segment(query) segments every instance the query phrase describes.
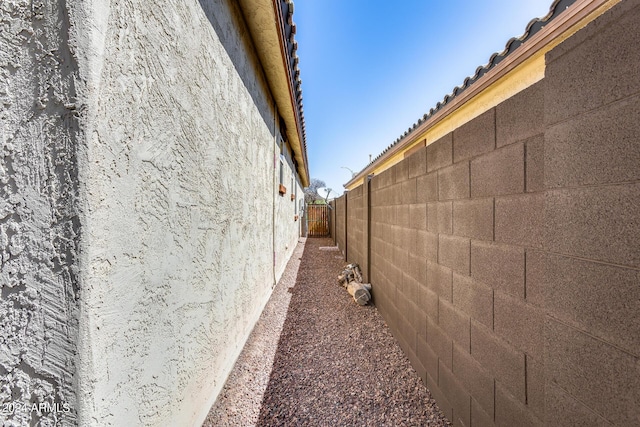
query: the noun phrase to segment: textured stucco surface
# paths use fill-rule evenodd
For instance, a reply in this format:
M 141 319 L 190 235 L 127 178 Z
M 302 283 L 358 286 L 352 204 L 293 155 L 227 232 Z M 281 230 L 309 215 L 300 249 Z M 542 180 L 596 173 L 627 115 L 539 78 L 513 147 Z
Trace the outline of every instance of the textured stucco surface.
M 23 0 L 3 0 L 0 4 L 0 185 L 0 380 L 1 418 L 6 425 L 75 425 L 77 405 L 74 393 L 76 345 L 78 333 L 78 300 L 80 296 L 78 277 L 78 250 L 79 220 L 76 201 L 78 188 L 76 146 L 78 130 L 74 81 L 77 74 L 75 62 L 68 48 L 65 2 L 53 0 L 35 2 Z
M 281 277 L 292 254 L 298 242 L 298 238 L 301 234 L 300 226 L 301 222 L 301 209 L 304 198 L 303 188 L 301 187 L 299 176 L 292 171 L 294 171 L 291 150 L 285 148 L 283 151 L 283 184 L 286 188 L 286 193 L 281 195 L 277 191 L 274 203 L 274 239 L 275 255 L 274 264 L 276 279 L 277 280 Z M 279 162 L 277 160 L 276 178 L 279 182 Z M 276 153 L 281 152 L 277 148 Z M 295 218 L 296 214 L 298 217 L 297 221 Z
M 277 128 L 272 107 L 241 17 L 231 1 L 172 1 L 161 2 L 111 1 L 106 18 L 102 67 L 99 71 L 97 101 L 88 142 L 87 195 L 87 276 L 85 306 L 87 357 L 83 361 L 83 423 L 111 425 L 191 425 L 202 421 L 233 365 L 285 265 L 297 237 L 290 199 L 277 195 L 274 161 Z M 273 231 L 285 202 L 292 229 Z M 274 273 L 273 249 L 278 263 Z
M 0 146 L 0 282 L 1 286 L 0 401 L 14 404 L 48 403 L 41 412 L 19 411 L 1 416 L 20 426 L 40 421 L 42 425 L 200 425 L 213 403 L 295 247 L 300 221 L 295 221 L 297 199 L 291 200 L 290 193 L 302 197 L 299 178 L 293 173 L 290 150 L 284 156 L 286 195 L 278 195 L 278 116 L 236 2 L 220 0 L 122 1 L 6 1 L 0 3 L 0 98 L 3 104 Z

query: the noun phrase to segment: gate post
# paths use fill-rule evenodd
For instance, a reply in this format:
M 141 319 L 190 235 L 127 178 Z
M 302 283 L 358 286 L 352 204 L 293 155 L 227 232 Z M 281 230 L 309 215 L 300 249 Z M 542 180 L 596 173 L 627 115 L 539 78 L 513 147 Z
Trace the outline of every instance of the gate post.
M 345 192 L 344 197 L 344 202 L 345 206 L 344 213 L 344 225 L 345 223 L 344 230 L 344 257 L 345 261 L 348 261 L 348 192 Z
M 334 245 L 337 245 L 336 240 L 336 224 L 335 220 L 336 210 L 336 204 L 335 199 L 329 203 L 330 208 L 329 211 L 329 222 L 330 220 L 329 227 L 330 237 L 331 237 Z

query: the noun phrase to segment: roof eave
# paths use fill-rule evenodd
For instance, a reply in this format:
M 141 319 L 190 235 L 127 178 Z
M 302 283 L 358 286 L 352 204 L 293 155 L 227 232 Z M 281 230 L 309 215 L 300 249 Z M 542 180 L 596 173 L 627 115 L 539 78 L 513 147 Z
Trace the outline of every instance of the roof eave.
M 278 0 L 237 0 L 242 11 L 273 97 L 280 114 L 286 125 L 286 136 L 291 146 L 303 187 L 308 186 L 310 181 L 308 167 L 300 90 L 294 85 L 300 82 L 295 78 L 289 62 L 290 58 L 284 32 L 285 25 L 290 25 L 285 20 Z

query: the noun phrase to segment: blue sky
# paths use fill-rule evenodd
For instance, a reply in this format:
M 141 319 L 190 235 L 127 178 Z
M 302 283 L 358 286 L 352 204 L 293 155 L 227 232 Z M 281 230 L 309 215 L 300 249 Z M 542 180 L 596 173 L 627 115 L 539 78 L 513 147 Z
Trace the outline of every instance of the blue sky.
M 294 20 L 297 25 L 298 54 L 300 62 L 310 175 L 326 182 L 327 186 L 341 194 L 351 174 L 345 167 L 357 172 L 368 164 L 370 154 L 375 157 L 469 76 L 473 75 L 477 67 L 486 64 L 493 53 L 502 51 L 510 37 L 522 35 L 530 19 L 546 16 L 553 0 L 407 0 L 400 2 L 376 0 L 346 0 L 338 2 L 323 0 L 296 0 Z

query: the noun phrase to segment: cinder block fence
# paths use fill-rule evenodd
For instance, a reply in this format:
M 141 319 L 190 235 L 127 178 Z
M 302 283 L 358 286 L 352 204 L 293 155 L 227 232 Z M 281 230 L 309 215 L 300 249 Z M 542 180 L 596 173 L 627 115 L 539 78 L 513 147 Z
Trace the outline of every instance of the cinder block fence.
M 415 368 L 453 424 L 466 426 L 593 425 L 640 425 L 640 47 L 639 43 L 640 9 L 636 1 L 623 1 L 547 54 L 545 78 L 408 157 L 334 202 L 334 238 L 349 262 L 358 262 L 372 285 L 375 303 Z

